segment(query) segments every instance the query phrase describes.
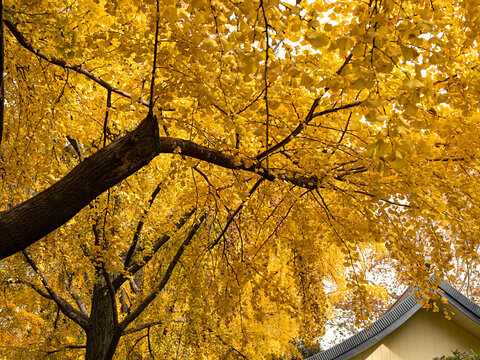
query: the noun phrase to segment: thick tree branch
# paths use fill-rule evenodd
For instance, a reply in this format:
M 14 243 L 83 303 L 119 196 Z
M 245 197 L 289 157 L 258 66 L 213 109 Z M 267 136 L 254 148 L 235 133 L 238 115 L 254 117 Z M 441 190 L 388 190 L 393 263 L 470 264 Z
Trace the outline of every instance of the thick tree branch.
M 254 159 L 240 156 L 227 154 L 221 151 L 203 146 L 190 141 L 176 138 L 170 138 L 162 137 L 159 139 L 160 145 L 159 153 L 176 153 L 194 158 L 229 169 L 246 171 L 256 173 L 267 180 L 273 181 L 277 179 L 285 181 L 297 186 L 309 189 L 314 189 L 320 186 L 322 179 L 315 176 L 310 176 L 291 171 L 274 171 L 268 169 Z
M 229 169 L 243 170 L 256 173 L 271 181 L 278 179 L 283 180 L 304 188 L 313 189 L 320 186 L 321 179 L 292 172 L 285 172 L 275 173 L 251 159 L 227 154 L 221 151 L 200 145 L 188 140 L 158 136 L 158 127 L 156 118 L 149 114 L 134 131 L 118 139 L 83 161 L 63 178 L 42 192 L 13 208 L 0 213 L 0 259 L 11 255 L 16 252 L 24 249 L 65 223 L 70 219 L 91 201 L 108 189 L 134 173 L 147 164 L 159 153 L 176 153 L 194 158 Z
M 85 159 L 63 178 L 42 192 L 13 208 L 0 213 L 0 259 L 24 249 L 65 223 L 70 219 L 91 201 L 108 189 L 134 173 L 147 164 L 159 153 L 175 153 L 191 157 L 230 169 L 242 170 L 255 173 L 270 181 L 277 179 L 283 180 L 304 188 L 313 189 L 320 186 L 321 180 L 315 176 L 308 176 L 291 172 L 275 172 L 267 169 L 253 159 L 243 158 L 197 144 L 188 140 L 158 136 L 158 127 L 156 118 L 149 114 L 134 131 L 118 139 L 91 156 Z
M 108 189 L 135 172 L 148 163 L 158 152 L 159 147 L 158 128 L 156 119 L 152 117 L 146 117 L 135 130 L 113 142 L 93 155 L 85 159 L 63 178 L 39 194 L 9 210 L 0 213 L 0 258 L 4 258 L 18 251 L 24 249 L 66 222 L 98 196 Z
M 22 250 L 26 260 L 35 272 L 40 278 L 44 286 L 48 293 L 55 302 L 62 312 L 66 316 L 82 327 L 85 331 L 89 326 L 88 320 L 89 321 L 88 317 L 76 309 L 69 303 L 63 298 L 56 293 L 50 285 L 48 281 L 44 276 L 39 270 L 37 265 L 33 259 L 29 255 L 27 250 Z
M 102 273 L 105 280 L 110 298 L 112 309 L 113 318 L 115 326 L 115 328 L 118 324 L 118 315 L 116 299 L 116 292 L 112 284 L 109 273 L 106 271 L 104 262 L 103 264 L 102 262 Z
M 174 270 L 187 246 L 189 245 L 200 226 L 206 218 L 206 214 L 203 214 L 197 221 L 190 230 L 187 236 L 179 248 L 174 256 L 165 272 L 163 277 L 152 293 L 151 293 L 129 314 L 123 319 L 119 325 L 123 329 L 124 329 L 143 312 L 148 305 L 155 299 L 160 292 L 165 286 L 169 280 Z

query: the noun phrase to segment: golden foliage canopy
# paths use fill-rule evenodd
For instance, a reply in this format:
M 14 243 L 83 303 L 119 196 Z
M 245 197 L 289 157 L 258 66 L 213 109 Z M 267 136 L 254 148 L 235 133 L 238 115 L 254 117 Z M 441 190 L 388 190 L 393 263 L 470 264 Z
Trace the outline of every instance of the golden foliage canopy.
M 389 257 L 404 279 L 422 281 L 429 275 L 425 261 L 440 275 L 450 274 L 458 259 L 475 267 L 478 262 L 480 139 L 478 48 L 480 30 L 479 9 L 475 0 L 356 1 L 218 0 L 149 0 L 3 1 L 4 66 L 3 81 L 5 99 L 0 152 L 1 200 L 0 226 L 1 268 L 2 300 L 0 326 L 2 353 L 21 358 L 43 356 L 82 357 L 93 359 L 136 356 L 164 358 L 267 359 L 291 352 L 291 339 L 313 341 L 321 335 L 335 303 L 349 296 L 359 301 L 360 317 L 368 318 L 368 306 L 384 293 L 369 282 L 365 258 Z

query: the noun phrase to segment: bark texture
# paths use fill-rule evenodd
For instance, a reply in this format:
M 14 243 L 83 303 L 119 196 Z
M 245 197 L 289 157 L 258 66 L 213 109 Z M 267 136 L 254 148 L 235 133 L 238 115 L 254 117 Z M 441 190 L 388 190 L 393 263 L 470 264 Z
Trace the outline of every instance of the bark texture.
M 118 325 L 115 320 L 114 309 L 108 289 L 101 283 L 97 283 L 94 287 L 92 298 L 92 305 L 90 319 L 90 326 L 86 333 L 87 336 L 85 360 L 104 360 L 111 359 L 120 338 L 122 331 L 119 330 Z
M 84 160 L 63 178 L 34 197 L 8 210 L 0 212 L 0 260 L 26 248 L 65 223 L 98 196 L 108 189 L 134 173 L 147 164 L 159 153 L 176 153 L 230 169 L 242 170 L 255 173 L 270 181 L 279 179 L 304 188 L 313 189 L 321 186 L 321 179 L 314 176 L 307 176 L 290 171 L 280 172 L 273 172 L 254 159 L 244 158 L 200 145 L 188 140 L 169 137 L 159 137 L 157 119 L 152 115 L 148 115 L 134 131 L 122 137 Z
M 6 211 L 0 213 L 0 258 L 4 258 L 24 249 L 60 226 L 65 223 L 95 198 L 111 187 L 135 172 L 150 162 L 158 152 L 158 128 L 156 118 L 149 116 L 143 120 L 136 129 L 83 161 L 63 178 L 45 190 L 28 200 Z

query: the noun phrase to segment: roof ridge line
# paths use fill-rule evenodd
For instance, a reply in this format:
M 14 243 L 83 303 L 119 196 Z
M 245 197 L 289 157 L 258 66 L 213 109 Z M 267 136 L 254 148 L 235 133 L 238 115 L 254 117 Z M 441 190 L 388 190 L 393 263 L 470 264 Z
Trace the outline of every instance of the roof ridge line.
M 398 328 L 419 310 L 424 306 L 421 302 L 424 298 L 421 298 L 414 292 L 398 303 L 398 301 L 393 304 L 381 317 L 370 325 L 338 344 L 322 352 L 307 358 L 304 360 L 345 360 L 363 351 L 389 334 Z M 474 321 L 480 324 L 480 307 L 448 283 L 442 280 L 438 283 L 437 276 L 433 275 L 429 278 L 430 282 L 437 284 L 433 290 L 452 304 Z

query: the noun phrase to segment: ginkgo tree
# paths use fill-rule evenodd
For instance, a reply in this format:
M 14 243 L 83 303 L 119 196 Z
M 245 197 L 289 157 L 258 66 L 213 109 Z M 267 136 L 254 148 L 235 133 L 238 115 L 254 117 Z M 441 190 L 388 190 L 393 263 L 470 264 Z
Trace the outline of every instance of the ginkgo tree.
M 307 344 L 321 336 L 335 301 L 346 295 L 358 299 L 359 318 L 368 318 L 368 307 L 382 292 L 367 281 L 362 256 L 376 251 L 396 262 L 406 280 L 422 282 L 432 272 L 448 275 L 458 259 L 474 267 L 478 264 L 479 88 L 478 56 L 479 10 L 475 0 L 392 1 L 166 0 L 135 2 L 130 0 L 38 1 L 3 1 L 1 14 L 2 94 L 0 161 L 1 188 L 0 241 L 2 300 L 0 324 L 3 351 L 9 358 L 64 357 L 93 359 L 130 358 L 157 358 L 266 359 L 292 351 L 292 340 L 300 339 Z M 341 291 L 333 296 L 329 289 L 336 284 Z

